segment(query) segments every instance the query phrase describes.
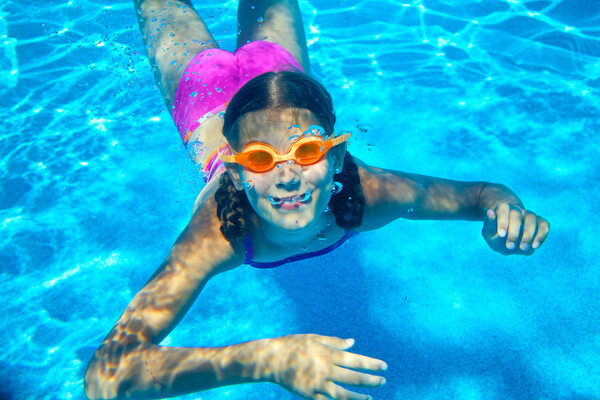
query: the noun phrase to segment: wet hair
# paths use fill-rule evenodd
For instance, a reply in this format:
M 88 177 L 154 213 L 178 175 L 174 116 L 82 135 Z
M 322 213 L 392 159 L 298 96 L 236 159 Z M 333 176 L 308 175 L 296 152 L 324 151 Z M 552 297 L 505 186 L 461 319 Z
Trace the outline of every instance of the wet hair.
M 238 91 L 229 104 L 224 117 L 223 134 L 233 148 L 239 148 L 239 136 L 238 123 L 245 114 L 264 109 L 283 109 L 287 108 L 306 109 L 312 112 L 317 118 L 327 135 L 332 134 L 336 120 L 331 97 L 325 88 L 315 80 L 303 73 L 286 71 L 265 73 L 254 78 L 247 83 Z M 334 174 L 334 180 L 342 183 L 343 187 L 340 193 L 331 196 L 329 207 L 335 218 L 337 225 L 345 229 L 351 229 L 361 225 L 364 208 L 364 197 L 357 166 L 347 151 L 344 156 L 344 165 L 341 172 Z M 250 227 L 250 220 L 255 215 L 244 191 L 237 191 L 228 173 L 223 173 L 220 178 L 219 187 L 215 194 L 218 216 L 221 222 L 220 230 L 229 241 L 239 240 L 246 236 Z

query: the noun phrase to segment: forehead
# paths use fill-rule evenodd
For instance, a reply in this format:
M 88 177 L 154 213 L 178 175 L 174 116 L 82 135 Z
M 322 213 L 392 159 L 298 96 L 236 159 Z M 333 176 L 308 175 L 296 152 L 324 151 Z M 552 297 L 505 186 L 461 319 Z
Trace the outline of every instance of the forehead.
M 306 109 L 296 108 L 285 108 L 283 109 L 268 109 L 247 113 L 240 119 L 238 127 L 239 131 L 239 143 L 242 148 L 249 143 L 258 141 L 267 143 L 275 147 L 282 147 L 287 148 L 291 142 L 290 138 L 298 133 L 294 125 L 300 126 L 301 131 L 307 130 L 310 125 L 320 125 L 320 123 L 315 115 L 310 111 Z

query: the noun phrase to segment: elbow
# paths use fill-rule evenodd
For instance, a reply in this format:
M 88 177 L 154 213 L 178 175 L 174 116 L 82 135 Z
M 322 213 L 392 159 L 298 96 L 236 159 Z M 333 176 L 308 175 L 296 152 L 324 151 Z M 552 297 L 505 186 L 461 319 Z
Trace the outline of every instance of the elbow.
M 101 399 L 106 398 L 101 395 L 102 391 L 102 380 L 100 376 L 99 360 L 94 356 L 90 361 L 85 372 L 84 379 L 84 391 L 86 398 L 90 400 L 97 399 Z
M 124 372 L 119 368 L 119 364 L 110 362 L 110 358 L 103 352 L 101 346 L 96 352 L 88 364 L 84 376 L 84 391 L 86 398 L 91 400 L 100 399 L 114 399 L 123 398 L 124 393 L 120 390 L 124 385 L 120 376 Z

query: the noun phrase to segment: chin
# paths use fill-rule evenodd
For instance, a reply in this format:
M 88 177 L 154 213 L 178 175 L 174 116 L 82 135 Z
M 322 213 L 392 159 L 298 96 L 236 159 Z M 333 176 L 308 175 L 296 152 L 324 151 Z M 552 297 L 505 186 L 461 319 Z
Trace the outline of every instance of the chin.
M 315 218 L 314 211 L 310 210 L 306 210 L 302 212 L 290 212 L 283 215 L 275 216 L 274 220 L 272 221 L 275 226 L 282 230 L 289 231 L 296 231 L 301 230 L 307 227 Z
M 275 209 L 269 203 L 268 207 L 272 207 L 269 211 L 267 220 L 274 226 L 283 231 L 292 232 L 301 230 L 307 227 L 315 218 L 315 211 L 312 204 L 307 204 L 292 210 L 287 210 Z

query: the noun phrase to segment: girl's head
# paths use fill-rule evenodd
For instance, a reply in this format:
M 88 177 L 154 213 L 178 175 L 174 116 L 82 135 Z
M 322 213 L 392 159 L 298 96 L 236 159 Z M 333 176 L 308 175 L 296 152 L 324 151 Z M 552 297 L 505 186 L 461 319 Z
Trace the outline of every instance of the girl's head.
M 283 231 L 293 231 L 305 228 L 325 212 L 332 211 L 338 224 L 347 228 L 360 225 L 364 201 L 356 168 L 343 143 L 333 147 L 317 162 L 307 165 L 292 161 L 285 161 L 273 164 L 269 170 L 258 172 L 236 163 L 227 163 L 227 174 L 223 174 L 216 197 L 219 204 L 218 212 L 222 223 L 221 231 L 230 239 L 245 235 L 249 226 L 246 218 L 239 218 L 243 214 L 250 216 L 253 212 L 262 220 Z M 304 74 L 287 71 L 260 75 L 244 85 L 231 101 L 226 112 L 223 131 L 234 153 L 244 152 L 249 144 L 261 143 L 270 146 L 277 153 L 285 155 L 298 140 L 308 136 L 333 137 L 335 116 L 330 95 L 319 83 Z M 332 197 L 335 179 L 344 185 L 342 192 Z
M 240 150 L 239 124 L 244 115 L 252 112 L 269 109 L 274 110 L 292 109 L 297 110 L 303 109 L 311 112 L 328 135 L 333 132 L 336 119 L 331 97 L 325 88 L 315 80 L 302 73 L 283 71 L 277 73 L 271 72 L 260 75 L 246 83 L 235 95 L 228 106 L 224 122 L 223 132 L 230 145 L 236 150 Z

